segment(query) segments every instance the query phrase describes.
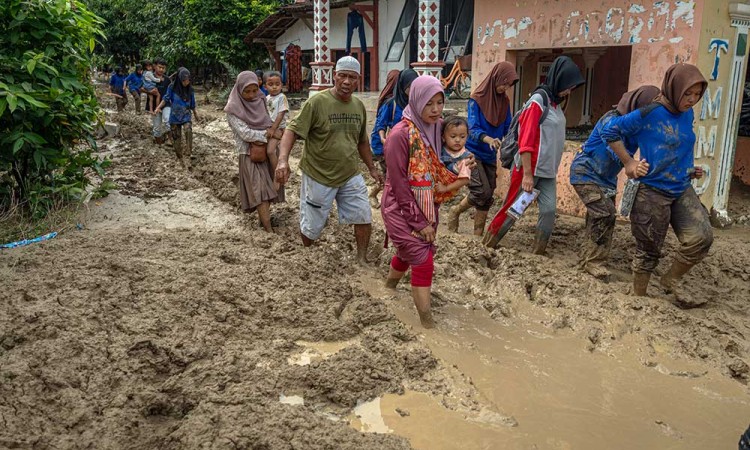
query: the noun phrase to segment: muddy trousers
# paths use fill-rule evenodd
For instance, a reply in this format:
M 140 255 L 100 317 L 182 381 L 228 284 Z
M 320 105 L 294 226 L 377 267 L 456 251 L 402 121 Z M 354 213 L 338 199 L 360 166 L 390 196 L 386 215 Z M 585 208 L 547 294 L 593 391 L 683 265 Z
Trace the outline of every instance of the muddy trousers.
M 602 264 L 606 262 L 609 257 L 616 220 L 616 212 L 615 201 L 613 197 L 607 197 L 603 189 L 597 185 L 592 183 L 572 185 L 586 208 L 586 238 L 581 255 L 581 264 L 585 265 L 590 262 Z
M 118 112 L 120 112 L 124 110 L 128 102 L 127 95 L 123 92 L 121 96 L 122 97 L 116 97 L 116 107 Z
M 546 178 L 534 177 L 534 187 L 540 191 L 537 201 L 539 213 L 537 225 L 537 239 L 544 242 L 548 241 L 554 228 L 556 212 L 556 178 Z M 522 189 L 523 170 L 514 168 L 512 170 L 509 190 L 504 203 L 502 207 L 495 216 L 489 226 L 487 233 L 495 236 L 495 241 L 499 242 L 516 221 L 506 213 L 521 193 Z
M 675 261 L 691 266 L 697 264 L 706 256 L 713 242 L 713 233 L 707 213 L 691 185 L 680 197 L 676 198 L 666 195 L 662 192 L 641 184 L 637 193 L 630 215 L 632 233 L 636 240 L 636 250 L 632 267 L 634 273 L 652 273 L 658 264 L 668 228 L 671 225 L 681 245 L 675 256 Z
M 170 125 L 173 142 L 173 147 L 178 158 L 182 158 L 183 156 L 190 158 L 192 154 L 193 143 L 192 124 L 189 122 L 182 124 L 172 124 Z M 182 138 L 182 134 L 183 130 L 185 137 L 185 144 L 183 147 Z
M 496 188 L 496 177 L 497 165 L 486 163 L 476 160 L 476 167 L 472 170 L 469 184 L 468 185 L 469 192 L 468 199 L 468 203 L 479 211 L 489 211 L 494 202 L 494 192 Z
M 140 114 L 141 108 L 141 96 L 139 91 L 137 90 L 130 90 L 130 94 L 132 95 L 135 106 L 135 110 L 137 114 Z

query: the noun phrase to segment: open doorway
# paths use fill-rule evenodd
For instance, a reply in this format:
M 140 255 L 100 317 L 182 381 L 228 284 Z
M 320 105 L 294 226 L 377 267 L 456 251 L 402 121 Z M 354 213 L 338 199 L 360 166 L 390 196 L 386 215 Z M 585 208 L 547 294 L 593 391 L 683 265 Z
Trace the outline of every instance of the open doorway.
M 565 105 L 568 132 L 566 137 L 570 140 L 583 141 L 587 139 L 594 124 L 617 103 L 623 94 L 628 91 L 631 57 L 631 46 L 611 46 L 558 49 L 529 49 L 508 51 L 508 60 L 515 61 L 520 77 L 514 91 L 514 110 L 519 109 L 538 85 L 543 82 L 550 66 L 556 57 L 563 55 L 570 56 L 587 79 L 587 84 L 573 92 Z

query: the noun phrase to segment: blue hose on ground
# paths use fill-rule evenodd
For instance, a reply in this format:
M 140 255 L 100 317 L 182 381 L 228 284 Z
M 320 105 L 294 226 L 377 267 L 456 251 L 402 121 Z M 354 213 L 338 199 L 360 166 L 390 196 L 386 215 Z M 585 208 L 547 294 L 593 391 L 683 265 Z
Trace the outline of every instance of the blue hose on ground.
M 13 248 L 20 247 L 39 242 L 51 239 L 57 236 L 58 232 L 53 232 L 31 239 L 26 239 L 1 245 L 0 244 L 0 248 Z

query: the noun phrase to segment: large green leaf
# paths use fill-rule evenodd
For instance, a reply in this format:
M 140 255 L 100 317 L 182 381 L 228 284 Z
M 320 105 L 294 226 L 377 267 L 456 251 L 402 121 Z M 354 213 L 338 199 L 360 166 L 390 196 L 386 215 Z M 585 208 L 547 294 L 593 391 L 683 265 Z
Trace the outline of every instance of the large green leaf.
M 13 94 L 9 93 L 7 97 L 6 97 L 8 104 L 9 109 L 11 113 L 12 113 L 16 110 L 18 102 L 17 97 Z

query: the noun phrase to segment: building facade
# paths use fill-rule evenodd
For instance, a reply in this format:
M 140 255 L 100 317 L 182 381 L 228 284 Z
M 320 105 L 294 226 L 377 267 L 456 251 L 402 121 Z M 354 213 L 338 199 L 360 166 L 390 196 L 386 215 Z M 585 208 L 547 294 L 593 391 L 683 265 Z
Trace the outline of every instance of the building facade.
M 660 86 L 665 69 L 678 61 L 697 65 L 709 81 L 708 89 L 700 105 L 696 106 L 696 163 L 704 168 L 706 176 L 695 182 L 695 189 L 717 225 L 729 223 L 727 207 L 732 176 L 736 173 L 750 181 L 750 139 L 742 139 L 738 148 L 738 125 L 747 73 L 747 36 L 750 23 L 750 3 L 721 0 L 649 0 L 642 2 L 627 0 L 513 0 L 371 0 L 363 3 L 346 0 L 307 0 L 283 7 L 278 14 L 287 15 L 287 21 L 280 25 L 266 22 L 248 35 L 249 41 L 265 42 L 272 54 L 277 54 L 292 42 L 305 50 L 312 72 L 311 93 L 331 86 L 334 61 L 344 55 L 348 36 L 352 34 L 347 18 L 353 9 L 365 16 L 366 52 L 360 50 L 358 32 L 351 40 L 352 55 L 359 58 L 365 73 L 360 90 L 376 91 L 382 88 L 389 70 L 413 67 L 421 74 L 444 75 L 457 56 L 472 54 L 472 82 L 475 87 L 497 62 L 508 60 L 516 65 L 521 78 L 513 93 L 515 109 L 519 108 L 532 89 L 543 80 L 551 62 L 561 53 L 571 56 L 588 79 L 585 87 L 574 92 L 567 104 L 566 114 L 571 138 L 558 175 L 560 211 L 581 215 L 583 208 L 568 182 L 569 166 L 575 152 L 593 124 L 616 103 L 624 92 L 646 84 Z
M 709 82 L 705 96 L 696 109 L 696 134 L 695 159 L 707 175 L 693 184 L 705 206 L 711 210 L 715 225 L 728 223 L 727 206 L 737 144 L 738 123 L 747 70 L 747 38 L 750 6 L 744 2 L 699 0 L 638 2 L 617 0 L 580 0 L 575 2 L 552 0 L 518 0 L 511 4 L 490 0 L 475 0 L 473 66 L 474 84 L 482 79 L 496 62 L 507 60 L 515 63 L 521 75 L 521 82 L 514 93 L 516 107 L 543 78 L 545 68 L 558 54 L 568 54 L 579 64 L 588 81 L 586 86 L 573 94 L 565 111 L 569 126 L 592 124 L 614 104 L 624 92 L 648 83 L 660 87 L 666 68 L 677 62 L 696 64 Z M 582 208 L 567 182 L 570 163 L 577 145 L 569 145 L 558 175 L 561 207 L 569 212 L 580 213 Z

